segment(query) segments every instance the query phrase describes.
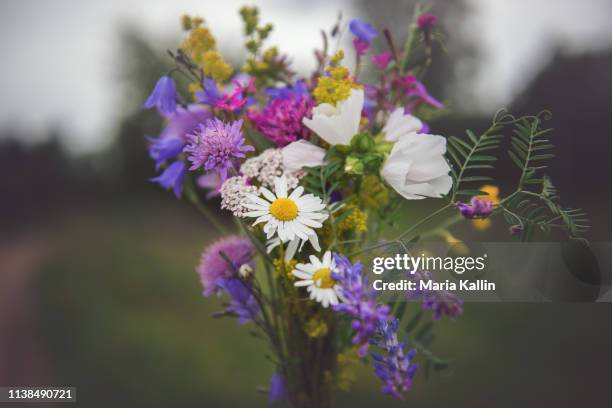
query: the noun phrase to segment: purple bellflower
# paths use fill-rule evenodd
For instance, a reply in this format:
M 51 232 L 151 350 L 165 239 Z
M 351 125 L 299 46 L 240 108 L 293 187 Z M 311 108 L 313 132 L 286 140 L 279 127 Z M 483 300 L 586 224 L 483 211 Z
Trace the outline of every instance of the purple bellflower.
M 165 162 L 170 159 L 176 158 L 183 150 L 185 143 L 183 139 L 175 138 L 155 138 L 147 137 L 147 139 L 150 143 L 148 149 L 150 158 L 154 160 L 156 165 L 156 171 Z
M 378 35 L 378 31 L 370 24 L 364 21 L 355 18 L 350 21 L 349 26 L 350 31 L 360 40 L 365 43 L 370 44 L 374 38 Z
M 161 174 L 149 180 L 160 184 L 165 190 L 173 189 L 174 193 L 177 198 L 181 198 L 181 190 L 184 179 L 186 172 L 186 165 L 184 161 L 178 160 L 169 165 Z
M 157 82 L 152 92 L 145 102 L 144 104 L 144 108 L 149 109 L 155 107 L 163 114 L 170 114 L 176 111 L 176 101 L 177 97 L 176 88 L 174 81 L 169 75 L 163 75 Z
M 256 318 L 259 311 L 258 303 L 253 294 L 251 289 L 245 282 L 238 278 L 232 278 L 228 279 L 222 279 L 216 284 L 220 287 L 232 298 L 224 313 L 232 314 L 239 318 L 239 324 L 244 324 Z
M 283 402 L 287 400 L 287 395 L 283 375 L 277 372 L 272 375 L 270 382 L 268 396 L 268 403 L 270 404 L 278 402 Z

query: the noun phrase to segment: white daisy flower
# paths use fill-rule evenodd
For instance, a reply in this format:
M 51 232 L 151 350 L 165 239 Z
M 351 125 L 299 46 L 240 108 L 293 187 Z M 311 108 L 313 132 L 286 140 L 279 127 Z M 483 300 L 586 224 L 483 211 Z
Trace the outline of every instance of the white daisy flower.
M 243 205 L 251 210 L 244 215 L 248 217 L 258 217 L 253 225 L 265 222 L 263 230 L 270 240 L 276 233 L 281 242 L 293 241 L 297 238 L 305 241 L 316 235 L 314 228 L 322 228 L 322 222 L 328 218 L 328 214 L 323 212 L 325 205 L 320 198 L 310 194 L 303 195 L 304 188 L 299 186 L 289 194 L 286 176 L 274 178 L 274 193 L 264 187 L 260 188 L 259 192 L 263 197 L 253 194 L 244 194 L 247 202 Z
M 296 281 L 294 285 L 298 287 L 306 286 L 311 299 L 321 303 L 324 308 L 330 305 L 335 305 L 339 303 L 341 286 L 332 278 L 331 271 L 336 267 L 330 251 L 326 251 L 321 261 L 316 257 L 312 255 L 309 257 L 310 263 L 306 264 L 297 264 L 292 274 L 301 280 Z

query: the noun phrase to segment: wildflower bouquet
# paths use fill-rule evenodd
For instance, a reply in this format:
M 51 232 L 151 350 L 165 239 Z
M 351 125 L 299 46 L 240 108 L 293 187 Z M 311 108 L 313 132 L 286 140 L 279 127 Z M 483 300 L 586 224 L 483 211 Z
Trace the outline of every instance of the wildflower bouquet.
M 432 135 L 425 121 L 445 106 L 429 93 L 422 81 L 432 60 L 432 49 L 440 38 L 436 16 L 417 10 L 404 48 L 397 48 L 388 29 L 381 32 L 366 22 L 354 19 L 346 25 L 341 21 L 323 36 L 323 47 L 315 52 L 317 68 L 308 78 L 298 78 L 291 69 L 290 60 L 276 48 L 264 46 L 273 26 L 260 24 L 257 8 L 245 7 L 240 10 L 246 38 L 247 59 L 239 71 L 225 61 L 209 28 L 200 17 L 182 17 L 185 39 L 177 50 L 168 52 L 175 66 L 159 80 L 144 106 L 157 109 L 167 122 L 159 138 L 149 138 L 149 153 L 161 173 L 152 180 L 193 202 L 224 237 L 207 247 L 197 268 L 206 296 L 219 295 L 225 308 L 217 315 L 237 317 L 240 324 L 252 324 L 251 334 L 268 340 L 274 372 L 268 389 L 270 401 L 287 400 L 296 407 L 328 407 L 334 390 L 347 388 L 353 380 L 352 363 L 369 358 L 385 393 L 400 399 L 410 389 L 419 357 L 426 367 L 442 368 L 447 364 L 429 352 L 432 325 L 418 309 L 409 322 L 402 322 L 408 303 L 383 304 L 370 285 L 360 259 L 372 252 L 393 246 L 404 248 L 428 235 L 425 227 L 440 217 L 486 221 L 498 214 L 510 225 L 511 234 L 529 240 L 536 231 L 562 227 L 574 238 L 586 228 L 581 210 L 560 207 L 554 186 L 543 173 L 552 148 L 548 130 L 541 127 L 546 114 L 517 118 L 502 110 L 495 115 L 490 127 L 479 135 L 468 130 L 464 137 Z M 518 168 L 517 188 L 510 194 L 499 198 L 490 175 L 507 128 L 512 130 L 508 155 Z M 449 292 L 421 292 L 422 308 L 431 310 L 433 319 L 458 316 L 462 311 L 462 301 Z M 393 234 L 397 219 L 416 201 L 430 198 L 431 213 L 400 233 Z M 232 214 L 237 224 L 233 232 L 201 201 L 220 197 L 220 209 Z M 347 64 L 344 52 L 336 45 L 344 35 L 351 37 L 356 62 Z M 359 73 L 368 67 L 375 80 L 365 83 Z M 429 272 L 421 271 L 410 278 L 425 279 Z M 409 348 L 401 333 L 409 335 L 413 348 Z M 385 51 L 371 54 L 373 46 Z M 385 232 L 397 236 L 385 240 Z

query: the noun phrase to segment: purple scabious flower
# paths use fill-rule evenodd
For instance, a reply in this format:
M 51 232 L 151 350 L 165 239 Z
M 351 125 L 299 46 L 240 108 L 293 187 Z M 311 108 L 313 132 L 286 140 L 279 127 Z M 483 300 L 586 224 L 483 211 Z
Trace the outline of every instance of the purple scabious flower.
M 278 402 L 283 402 L 287 400 L 287 395 L 283 375 L 277 372 L 272 375 L 270 382 L 269 390 L 268 395 L 268 403 L 270 404 Z
M 350 21 L 349 26 L 350 31 L 360 40 L 368 44 L 375 38 L 378 34 L 377 30 L 370 24 L 364 21 L 355 18 Z
M 307 96 L 295 96 L 291 94 L 286 97 L 274 99 L 268 103 L 262 112 L 253 110 L 248 113 L 248 118 L 253 122 L 253 127 L 261 133 L 278 147 L 283 147 L 290 143 L 300 139 L 308 139 L 311 135 L 311 131 L 302 123 L 303 117 L 310 117 L 313 106 L 312 100 Z
M 155 106 L 161 113 L 168 114 L 175 112 L 176 108 L 176 100 L 177 96 L 176 91 L 176 87 L 173 79 L 168 75 L 163 75 L 157 82 L 152 92 L 145 102 L 144 104 L 144 108 L 149 109 Z
M 412 299 L 421 298 L 424 310 L 433 310 L 433 320 L 439 320 L 443 314 L 451 319 L 457 317 L 463 313 L 463 301 L 453 293 L 443 290 L 416 290 L 410 291 L 409 298 Z M 417 282 L 417 288 L 421 287 L 419 281 L 427 281 L 432 280 L 432 276 L 430 272 L 424 271 L 418 271 L 410 277 Z
M 165 189 L 167 190 L 172 188 L 177 198 L 181 198 L 181 189 L 186 172 L 186 165 L 184 161 L 178 160 L 169 165 L 161 174 L 156 177 L 150 179 L 150 181 L 158 183 Z
M 355 335 L 352 340 L 353 344 L 358 345 L 358 353 L 360 357 L 364 357 L 367 353 L 370 339 L 376 332 L 379 322 L 391 319 L 390 312 L 390 308 L 386 305 L 381 305 L 376 303 L 376 294 L 374 290 L 369 288 L 366 277 L 363 274 L 362 266 L 360 262 L 353 264 L 346 258 L 338 254 L 334 254 L 335 268 L 332 272 L 332 277 L 341 287 L 340 292 L 343 302 L 333 306 L 333 310 L 346 313 L 353 318 L 352 325 Z
M 146 137 L 150 144 L 148 147 L 150 158 L 154 160 L 156 165 L 156 170 L 165 162 L 170 159 L 176 158 L 182 151 L 185 144 L 184 140 L 179 138 L 156 138 Z
M 412 349 L 405 354 L 406 343 L 398 341 L 397 332 L 399 322 L 398 318 L 390 321 L 384 320 L 379 322 L 377 330 L 377 336 L 372 339 L 372 344 L 384 350 L 387 354 L 372 353 L 372 358 L 375 360 L 373 364 L 376 376 L 384 382 L 383 393 L 388 394 L 397 399 L 403 399 L 403 395 L 410 390 L 413 378 L 417 368 L 416 364 L 412 363 L 412 360 L 416 354 L 416 349 Z
M 241 132 L 242 120 L 240 120 L 227 124 L 216 118 L 214 118 L 199 126 L 199 129 L 188 135 L 188 143 L 183 150 L 187 155 L 188 160 L 192 163 L 190 170 L 196 170 L 202 167 L 206 170 L 219 174 L 222 181 L 226 180 L 230 169 L 234 167 L 234 160 L 245 157 L 244 152 L 255 150 L 252 146 L 244 145 L 245 140 Z
M 218 292 L 220 281 L 236 277 L 241 268 L 248 267 L 252 270 L 255 268 L 254 253 L 254 248 L 250 240 L 237 236 L 227 236 L 216 241 L 209 246 L 203 253 L 199 264 L 196 269 L 204 289 L 203 296 L 208 296 L 213 293 Z
M 219 279 L 217 285 L 227 293 L 231 297 L 231 301 L 226 307 L 224 313 L 233 315 L 239 318 L 239 324 L 244 324 L 249 321 L 254 320 L 259 312 L 259 306 L 250 286 L 239 278 L 232 278 L 228 279 Z
M 458 201 L 455 205 L 459 210 L 461 215 L 467 219 L 486 218 L 492 213 L 493 209 L 493 204 L 491 200 L 486 200 L 480 199 L 476 196 L 472 198 L 470 204 L 465 203 Z

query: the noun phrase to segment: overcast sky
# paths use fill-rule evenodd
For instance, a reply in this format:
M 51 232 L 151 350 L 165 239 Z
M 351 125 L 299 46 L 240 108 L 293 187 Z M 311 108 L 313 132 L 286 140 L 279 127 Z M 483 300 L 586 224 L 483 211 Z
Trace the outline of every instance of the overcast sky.
M 1 0 L 0 5 L 0 51 L 3 61 L 0 78 L 0 128 L 6 127 L 25 130 L 35 139 L 51 127 L 59 128 L 68 135 L 67 144 L 73 152 L 91 151 L 104 146 L 115 128 L 115 120 L 122 115 L 117 110 L 118 89 L 114 86 L 119 26 L 129 23 L 140 29 L 153 41 L 179 36 L 178 17 L 184 13 L 197 14 L 205 17 L 223 47 L 224 38 L 232 38 L 234 42 L 241 32 L 241 23 L 236 11 L 245 1 L 235 0 L 214 1 L 206 0 Z M 568 52 L 605 48 L 612 37 L 612 25 L 608 22 L 612 11 L 612 2 L 607 0 L 467 0 L 473 7 L 462 34 L 473 39 L 482 50 L 485 59 L 475 84 L 466 84 L 463 96 L 472 100 L 477 107 L 504 106 L 522 87 L 551 58 L 551 44 L 563 43 Z M 340 9 L 348 19 L 358 13 L 349 0 L 317 0 L 299 1 L 263 0 L 257 2 L 265 20 L 275 23 L 275 32 L 271 40 L 292 56 L 298 70 L 303 72 L 313 66 L 312 51 L 319 43 L 319 27 L 331 27 Z

